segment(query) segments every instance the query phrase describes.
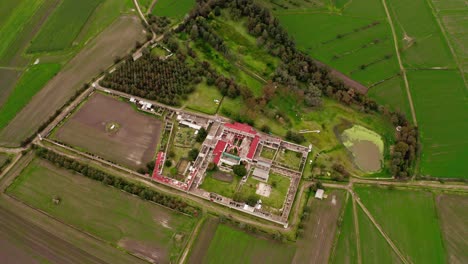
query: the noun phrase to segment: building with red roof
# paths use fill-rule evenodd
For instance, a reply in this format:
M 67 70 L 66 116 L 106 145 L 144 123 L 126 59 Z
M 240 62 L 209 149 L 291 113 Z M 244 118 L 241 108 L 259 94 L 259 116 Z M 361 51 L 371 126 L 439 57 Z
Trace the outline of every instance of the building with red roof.
M 217 166 L 221 158 L 222 154 L 225 151 L 227 144 L 228 143 L 222 140 L 219 140 L 216 145 L 213 151 L 214 158 L 213 161 Z
M 260 138 L 257 134 L 252 141 L 250 145 L 248 153 L 246 157 L 251 160 L 252 160 L 256 151 L 260 141 Z

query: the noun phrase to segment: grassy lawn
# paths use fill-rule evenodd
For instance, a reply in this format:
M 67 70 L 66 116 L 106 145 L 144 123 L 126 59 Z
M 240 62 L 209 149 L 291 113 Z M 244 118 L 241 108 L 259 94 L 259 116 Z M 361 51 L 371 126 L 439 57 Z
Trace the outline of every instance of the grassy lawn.
M 222 224 L 217 227 L 214 237 L 211 242 L 206 254 L 203 259 L 202 263 L 229 263 L 233 264 L 237 263 L 241 264 L 250 263 L 291 263 L 296 248 L 292 245 L 276 242 L 267 239 L 259 238 L 228 226 Z
M 24 72 L 10 95 L 4 105 L 0 107 L 0 128 L 5 127 L 16 115 L 19 112 L 26 106 L 34 95 L 51 79 L 57 74 L 61 67 L 59 64 L 38 64 L 32 66 Z
M 72 46 L 73 42 L 80 32 L 98 5 L 104 1 L 102 0 L 82 0 L 78 1 L 72 0 L 64 0 L 51 16 L 47 20 L 40 32 L 32 42 L 31 46 L 29 47 L 28 52 L 46 52 L 62 50 Z
M 271 192 L 269 197 L 267 197 L 256 194 L 257 186 L 260 182 L 251 176 L 249 176 L 246 182 L 242 186 L 239 192 L 240 197 L 246 200 L 249 196 L 254 195 L 261 199 L 263 206 L 271 207 L 277 209 L 282 209 L 290 183 L 290 179 L 275 173 L 270 173 L 270 175 L 267 184 L 272 186 Z
M 231 198 L 233 197 L 235 193 L 240 180 L 241 179 L 237 176 L 233 175 L 233 181 L 231 182 L 227 182 L 219 180 L 214 178 L 214 173 L 226 173 L 218 171 L 214 172 L 210 171 L 212 172 L 207 172 L 202 184 L 201 183 L 200 188 L 209 192 L 211 192 L 219 194 L 226 197 Z
M 300 168 L 302 157 L 302 153 L 296 152 L 286 149 L 282 149 L 280 148 L 276 157 L 275 162 L 279 162 L 282 166 L 290 168 L 296 170 L 300 170 Z
M 276 150 L 265 146 L 264 147 L 263 145 L 262 150 L 260 154 L 261 157 L 271 160 L 273 159 L 276 152 Z
M 352 198 L 349 198 L 346 204 L 344 213 L 343 217 L 339 231 L 338 239 L 334 251 L 334 255 L 330 259 L 330 263 L 358 263 L 357 257 L 356 234 L 354 219 Z
M 415 263 L 425 263 L 434 262 L 441 263 L 445 261 L 446 257 L 437 215 L 434 202 L 433 194 L 428 192 L 419 191 L 395 190 L 390 190 L 382 188 L 360 186 L 355 188 L 361 200 L 389 236 L 408 259 Z M 366 239 L 361 241 L 366 244 Z
M 184 104 L 187 108 L 204 113 L 209 114 L 216 114 L 219 104 L 215 103 L 215 100 L 221 101 L 223 97 L 217 88 L 213 86 L 208 86 L 205 82 L 201 82 L 203 83 L 198 84 L 194 92 L 190 94 L 187 100 Z
M 60 169 L 43 160 L 35 159 L 23 170 L 21 174 L 8 189 L 8 193 L 36 208 L 40 209 L 65 222 L 105 240 L 114 245 L 118 245 L 130 251 L 145 254 L 156 254 L 161 262 L 176 261 L 183 247 L 184 243 L 195 224 L 195 219 L 183 215 L 132 196 L 113 188 L 105 186 L 92 180 L 66 170 Z M 54 204 L 52 200 L 54 196 L 60 197 L 60 204 Z M 175 239 L 174 235 L 182 235 L 179 240 Z M 145 252 L 145 246 L 151 253 Z
M 180 20 L 193 8 L 195 4 L 195 0 L 158 0 L 153 9 L 152 13 L 157 16 L 165 16 L 173 19 Z

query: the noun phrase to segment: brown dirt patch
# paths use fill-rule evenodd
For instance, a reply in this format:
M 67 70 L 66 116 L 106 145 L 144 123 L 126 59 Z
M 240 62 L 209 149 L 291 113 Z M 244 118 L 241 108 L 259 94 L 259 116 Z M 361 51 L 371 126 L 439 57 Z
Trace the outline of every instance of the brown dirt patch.
M 344 203 L 346 195 L 345 191 L 333 190 L 332 192 L 328 191 L 328 198 L 324 200 L 319 200 L 311 197 L 308 203 L 311 209 L 309 219 L 305 221 L 304 228 L 304 234 L 302 238 L 297 240 L 297 249 L 292 263 L 328 263 L 329 258 L 335 236 L 337 225 L 337 221 Z M 334 195 L 336 199 L 332 199 Z
M 368 90 L 368 88 L 360 83 L 352 79 L 338 70 L 334 69 L 327 65 L 319 61 L 315 60 L 316 64 L 320 66 L 329 68 L 330 70 L 331 75 L 337 78 L 342 80 L 346 85 L 353 88 L 358 92 L 362 94 L 367 94 Z
M 468 214 L 466 213 L 468 210 L 468 196 L 442 194 L 437 196 L 436 203 L 441 224 L 441 229 L 444 237 L 445 247 L 447 249 L 448 261 L 450 263 L 468 263 Z
M 212 174 L 214 175 L 212 177 L 218 180 L 225 182 L 232 182 L 233 180 L 233 175 L 230 174 L 225 172 L 219 171 L 216 172 Z
M 118 244 L 122 247 L 136 255 L 147 260 L 152 263 L 169 263 L 167 253 L 165 249 L 156 247 L 152 245 L 149 245 L 143 242 L 129 239 L 121 239 Z
M 196 239 L 195 245 L 192 248 L 187 263 L 192 264 L 198 263 L 202 263 L 203 260 L 207 252 L 213 238 L 215 234 L 218 224 L 218 220 L 213 217 L 209 217 L 203 225 Z
M 58 140 L 67 144 L 97 155 L 103 158 L 123 165 L 135 169 L 146 166 L 147 163 L 153 160 L 162 125 L 161 121 L 151 116 L 136 111 L 129 103 L 121 101 L 111 96 L 104 95 L 100 93 L 95 93 L 88 100 L 65 124 L 58 129 L 55 136 Z M 109 132 L 109 124 L 115 124 L 120 127 L 114 132 Z
M 31 101 L 0 133 L 0 145 L 13 147 L 18 146 L 21 141 L 35 132 L 39 126 L 43 123 L 73 95 L 84 83 L 89 81 L 103 70 L 111 65 L 116 56 L 125 56 L 134 46 L 135 42 L 144 40 L 143 28 L 140 21 L 137 17 L 129 16 L 122 16 L 93 40 L 65 66 L 63 70 L 48 83 L 40 92 L 35 95 Z

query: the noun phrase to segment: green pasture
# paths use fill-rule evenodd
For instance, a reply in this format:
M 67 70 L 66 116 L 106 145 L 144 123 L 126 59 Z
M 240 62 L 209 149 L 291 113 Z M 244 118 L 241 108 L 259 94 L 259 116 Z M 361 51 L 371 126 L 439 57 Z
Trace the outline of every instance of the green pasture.
M 408 78 L 412 94 L 417 116 L 422 146 L 421 164 L 420 174 L 437 177 L 458 178 L 467 178 L 468 164 L 463 160 L 468 160 L 468 135 L 466 132 L 468 129 L 468 92 L 458 71 L 442 71 L 428 70 L 426 71 L 412 71 L 408 72 Z
M 385 188 L 358 186 L 355 189 L 360 199 L 376 220 L 382 227 L 403 254 L 413 263 L 442 263 L 446 260 L 444 246 L 438 218 L 435 207 L 433 194 L 429 192 L 419 191 L 412 191 L 396 189 L 392 190 Z M 368 243 L 369 241 L 365 239 L 361 243 Z M 366 251 L 365 247 L 362 247 L 364 252 Z
M 196 221 L 192 218 L 129 195 L 119 190 L 101 184 L 80 175 L 55 167 L 47 161 L 35 159 L 23 170 L 21 174 L 7 190 L 9 194 L 34 207 L 40 209 L 64 222 L 94 235 L 114 245 L 122 246 L 124 241 L 133 241 L 137 245 L 158 250 L 165 262 L 176 261 Z M 61 199 L 59 205 L 53 202 L 54 197 Z M 180 240 L 175 239 L 174 235 L 182 235 Z
M 212 115 L 216 114 L 219 104 L 214 101 L 218 99 L 220 103 L 223 98 L 217 87 L 212 86 L 208 86 L 204 80 L 203 82 L 197 85 L 195 91 L 190 94 L 187 100 L 183 104 L 189 109 Z
M 28 49 L 29 53 L 38 52 L 47 52 L 63 50 L 72 46 L 75 39 L 90 17 L 98 5 L 102 3 L 103 0 L 82 0 L 78 1 L 72 0 L 64 0 L 60 5 L 48 19 L 39 33 L 33 41 Z
M 20 36 L 19 35 L 25 28 L 28 23 L 43 4 L 45 0 L 24 0 L 20 1 L 10 0 L 3 0 L 2 3 L 5 2 L 7 6 L 6 6 L 4 10 L 3 4 L 0 12 L 6 12 L 6 10 L 11 10 L 11 13 L 8 13 L 4 16 L 0 16 L 0 61 L 11 52 L 10 48 Z M 18 3 L 11 3 L 16 2 Z
M 295 252 L 295 247 L 292 245 L 273 241 L 253 236 L 246 233 L 240 230 L 235 229 L 226 225 L 220 224 L 217 228 L 214 236 L 210 244 L 207 252 L 203 259 L 202 263 L 229 263 L 233 264 L 237 263 L 241 264 L 250 263 L 291 263 Z
M 330 258 L 330 262 L 339 264 L 344 263 L 358 263 L 357 258 L 356 233 L 354 219 L 352 198 L 349 198 L 346 203 L 342 221 L 340 226 L 337 232 L 338 233 L 337 240 L 333 255 Z
M 193 8 L 195 4 L 195 0 L 158 0 L 154 6 L 152 13 L 157 16 L 165 16 L 174 19 L 178 20 L 182 20 L 187 13 Z
M 407 93 L 405 87 L 402 77 L 398 76 L 370 88 L 368 92 L 368 96 L 375 100 L 380 104 L 387 107 L 393 111 L 398 111 L 405 114 L 405 115 L 409 121 L 411 118 L 411 114 L 409 104 L 407 97 Z
M 33 65 L 26 70 L 20 78 L 13 91 L 12 91 L 4 105 L 0 107 L 0 128 L 5 127 L 16 115 L 24 107 L 25 107 L 35 94 L 51 79 L 57 74 L 61 67 L 59 64 L 36 64 L 38 65 Z

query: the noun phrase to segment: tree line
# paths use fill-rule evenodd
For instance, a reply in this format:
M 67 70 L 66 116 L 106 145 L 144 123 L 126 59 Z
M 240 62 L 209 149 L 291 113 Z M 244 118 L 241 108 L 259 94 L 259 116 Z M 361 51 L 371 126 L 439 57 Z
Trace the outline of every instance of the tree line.
M 86 164 L 81 163 L 73 159 L 67 157 L 45 148 L 35 145 L 34 146 L 36 155 L 51 162 L 56 166 L 70 170 L 89 178 L 103 183 L 104 184 L 117 188 L 131 194 L 139 196 L 142 199 L 154 202 L 186 214 L 194 216 L 198 216 L 199 212 L 199 209 L 186 203 L 182 199 L 167 195 L 154 190 L 142 185 L 134 183 L 122 178 L 114 176 Z

